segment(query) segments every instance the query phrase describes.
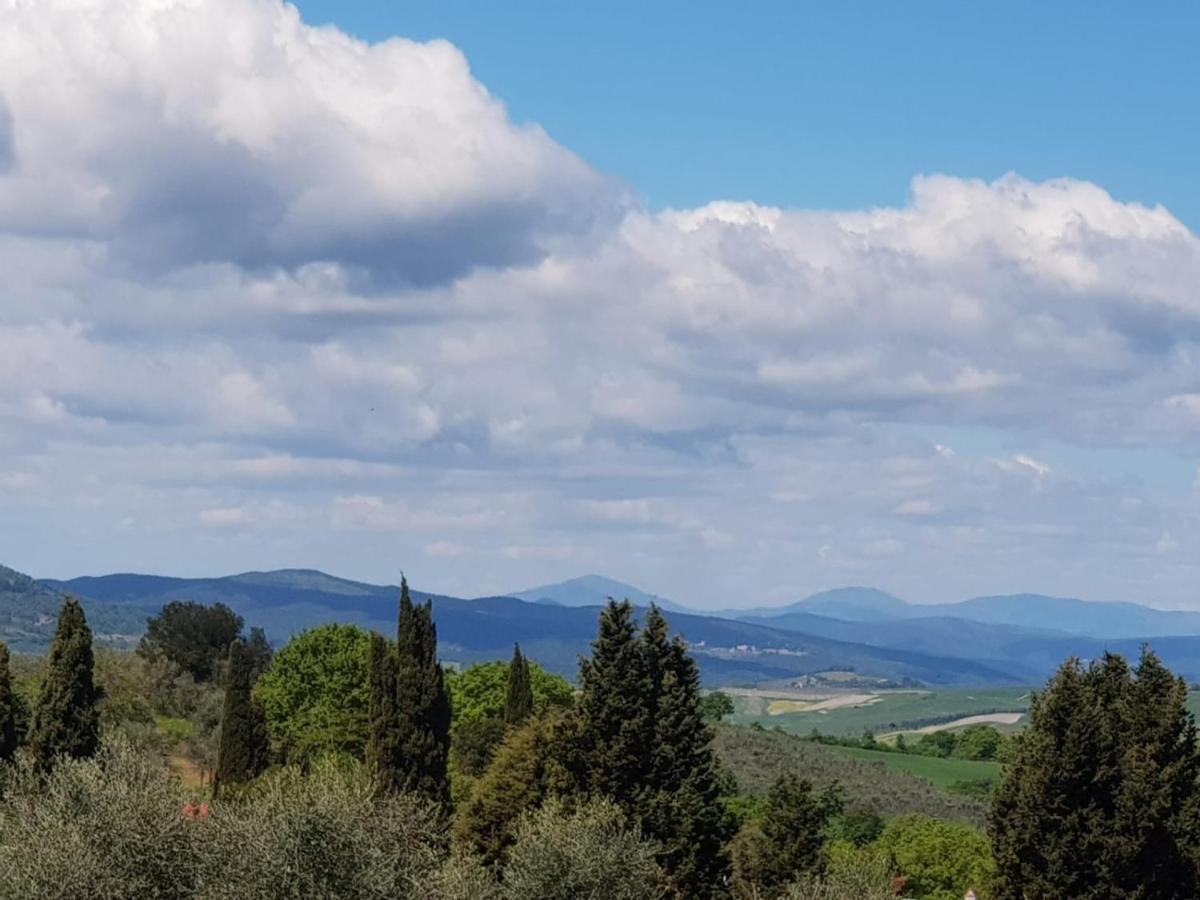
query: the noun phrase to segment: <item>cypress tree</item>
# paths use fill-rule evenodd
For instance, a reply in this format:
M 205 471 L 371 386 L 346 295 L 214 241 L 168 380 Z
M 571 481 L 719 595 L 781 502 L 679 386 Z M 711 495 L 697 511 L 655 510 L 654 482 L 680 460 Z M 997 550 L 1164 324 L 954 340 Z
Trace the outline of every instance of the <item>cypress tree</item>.
M 99 746 L 99 703 L 102 693 L 94 682 L 94 661 L 91 632 L 80 604 L 73 597 L 67 596 L 62 605 L 49 655 L 47 672 L 31 724 L 29 744 L 37 767 L 42 771 L 48 770 L 56 757 L 85 758 L 93 756 Z
M 230 647 L 216 770 L 213 777 L 213 791 L 215 797 L 223 786 L 248 782 L 262 772 L 268 763 L 269 743 L 263 713 L 251 696 L 252 678 L 255 661 L 252 651 L 240 640 L 235 640 Z
M 996 896 L 1001 900 L 1017 900 L 1024 897 L 1067 897 L 1097 900 L 1120 897 L 1171 900 L 1197 896 L 1194 862 L 1200 849 L 1200 790 L 1197 779 L 1200 769 L 1194 721 L 1186 708 L 1186 685 L 1167 671 L 1147 650 L 1135 671 L 1121 657 L 1108 654 L 1085 670 L 1076 659 L 1068 660 L 1031 705 L 1029 728 L 1015 741 L 1015 754 L 996 793 L 989 825 L 997 864 Z
M 698 671 L 681 639 L 668 640 L 668 624 L 656 606 L 648 611 L 640 636 L 635 630 L 631 603 L 611 601 L 602 612 L 591 659 L 582 661 L 579 738 L 583 789 L 613 799 L 663 848 L 658 859 L 681 896 L 704 898 L 723 896 L 731 862 L 723 847 L 732 833 L 732 823 L 720 801 L 716 762 L 710 746 L 711 734 L 701 715 Z
M 397 791 L 400 785 L 400 773 L 397 756 L 396 657 L 394 649 L 383 636 L 373 632 L 371 636 L 370 652 L 368 661 L 370 690 L 368 709 L 369 730 L 366 752 L 367 763 L 377 787 L 385 791 Z
M 421 794 L 442 802 L 449 801 L 449 783 L 447 775 L 451 711 L 442 669 L 437 660 L 437 641 L 430 600 L 416 607 L 412 603 L 406 579 L 402 579 L 398 620 L 395 676 L 396 690 L 396 739 L 395 754 L 397 773 L 395 786 L 401 790 Z
M 16 699 L 13 693 L 11 679 L 9 653 L 7 646 L 0 641 L 0 763 L 11 761 L 16 750 L 18 740 Z
M 639 814 L 644 831 L 664 847 L 658 859 L 681 895 L 700 899 L 724 895 L 724 884 L 732 866 L 725 846 L 734 833 L 734 823 L 722 803 L 717 761 L 711 747 L 712 733 L 702 716 L 698 669 L 679 636 L 666 642 L 667 623 L 656 607 L 650 608 L 643 633 L 643 651 L 650 656 L 645 666 L 651 680 L 657 681 L 650 763 L 650 777 Z
M 611 799 L 631 812 L 649 780 L 651 741 L 653 730 L 651 700 L 652 685 L 636 635 L 632 606 L 627 599 L 619 603 L 611 599 L 601 613 L 590 659 L 581 660 L 580 674 L 581 690 L 578 709 L 580 719 L 578 760 L 585 790 Z
M 533 697 L 530 673 L 527 661 L 520 650 L 519 644 L 515 644 L 513 656 L 508 672 L 507 693 L 503 718 L 506 725 L 513 726 L 521 723 L 531 714 L 533 707 Z

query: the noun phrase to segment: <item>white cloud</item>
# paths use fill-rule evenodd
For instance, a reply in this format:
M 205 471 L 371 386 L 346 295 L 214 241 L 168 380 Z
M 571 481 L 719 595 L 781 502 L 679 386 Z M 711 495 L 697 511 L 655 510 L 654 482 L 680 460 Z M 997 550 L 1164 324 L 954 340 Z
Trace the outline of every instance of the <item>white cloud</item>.
M 635 206 L 625 189 L 531 126 L 515 126 L 452 45 L 395 40 L 368 46 L 331 28 L 313 29 L 275 0 L 0 0 L 0 271 L 0 472 L 12 523 L 36 522 L 70 546 L 45 564 L 93 553 L 96 569 L 119 567 L 126 547 L 152 554 L 124 565 L 185 567 L 192 527 L 207 523 L 215 570 L 312 563 L 391 579 L 406 553 L 461 584 L 466 543 L 481 584 L 538 584 L 586 560 L 720 605 L 801 577 L 814 588 L 852 578 L 918 588 L 933 570 L 946 594 L 1009 588 L 1160 591 L 1165 599 L 1186 599 L 1193 575 L 1158 558 L 1150 570 L 1136 561 L 1166 533 L 1189 551 L 1194 498 L 1059 470 L 1036 458 L 1043 443 L 1191 453 L 1200 437 L 1200 241 L 1164 209 L 1120 202 L 1085 181 L 917 177 L 902 208 L 827 212 L 727 202 L 655 214 Z M 986 428 L 1011 438 L 1005 449 L 935 446 L 915 431 Z M 47 553 L 33 526 L 0 526 L 11 564 Z M 241 549 L 232 537 L 250 527 L 265 539 Z M 104 539 L 123 520 L 129 533 Z

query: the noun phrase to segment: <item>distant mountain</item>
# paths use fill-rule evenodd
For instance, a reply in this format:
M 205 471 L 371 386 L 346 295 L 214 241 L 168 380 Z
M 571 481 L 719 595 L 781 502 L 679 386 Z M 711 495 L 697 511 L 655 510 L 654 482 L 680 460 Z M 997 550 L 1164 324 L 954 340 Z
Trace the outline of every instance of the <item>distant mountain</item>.
M 1042 628 L 1069 632 L 1099 638 L 1131 638 L 1200 635 L 1200 613 L 1185 611 L 1165 611 L 1127 602 L 1097 602 L 1032 594 L 978 597 L 958 603 L 935 607 L 937 613 L 987 623 Z
M 43 651 L 52 639 L 63 598 L 63 592 L 39 583 L 30 577 L 7 567 L 0 566 L 0 639 L 14 652 Z M 142 611 L 122 609 L 84 599 L 82 604 L 97 643 L 112 646 L 133 646 L 144 630 L 146 616 Z
M 628 599 L 637 607 L 647 607 L 653 603 L 663 610 L 688 613 L 694 611 L 660 596 L 644 592 L 635 586 L 599 575 L 587 575 L 560 582 L 511 593 L 511 596 L 537 603 L 550 603 L 572 607 L 586 607 L 603 606 L 609 598 L 620 600 Z
M 818 593 L 788 606 L 737 611 L 724 611 L 721 615 L 767 623 L 790 617 L 791 626 L 806 630 L 802 616 L 811 615 L 848 622 L 881 623 L 911 620 L 946 619 L 1111 639 L 1126 639 L 1200 634 L 1200 612 L 1158 610 L 1134 603 L 1088 601 L 1035 594 L 986 596 L 945 604 L 925 604 L 911 603 L 873 588 L 847 587 Z M 819 630 L 820 622 L 808 623 Z
M 707 684 L 748 684 L 847 669 L 866 677 L 913 684 L 966 684 L 1015 683 L 1013 674 L 970 660 L 951 659 L 901 648 L 869 646 L 740 621 L 670 611 L 670 622 L 692 645 Z M 398 587 L 358 583 L 307 570 L 284 570 L 213 578 L 191 579 L 125 574 L 44 583 L 55 590 L 70 590 L 117 608 L 147 613 L 176 598 L 227 603 L 251 625 L 263 627 L 276 642 L 302 628 L 329 621 L 351 622 L 389 634 L 394 628 Z M 597 609 L 584 607 L 510 597 L 491 597 L 469 600 L 412 591 L 417 600 L 432 599 L 442 658 L 460 663 L 507 657 L 518 640 L 528 655 L 556 671 L 575 677 L 579 655 L 587 653 L 596 630 Z M 652 595 L 636 593 L 647 604 Z
M 763 607 L 746 610 L 725 610 L 721 615 L 745 619 L 749 617 L 765 619 L 794 614 L 809 614 L 848 621 L 865 622 L 877 622 L 910 617 L 914 606 L 899 598 L 875 588 L 851 586 L 824 591 L 809 596 L 795 603 L 779 607 Z

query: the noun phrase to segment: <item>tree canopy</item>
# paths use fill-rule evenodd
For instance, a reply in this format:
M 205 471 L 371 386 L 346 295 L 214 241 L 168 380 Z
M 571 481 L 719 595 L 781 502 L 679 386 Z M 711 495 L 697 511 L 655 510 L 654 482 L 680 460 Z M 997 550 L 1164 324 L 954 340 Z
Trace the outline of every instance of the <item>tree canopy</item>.
M 462 670 L 448 670 L 445 674 L 446 685 L 449 691 L 455 725 L 487 717 L 502 717 L 505 709 L 511 662 L 497 660 L 473 664 Z M 540 711 L 552 707 L 567 708 L 574 703 L 574 687 L 564 678 L 547 671 L 535 661 L 525 658 L 535 711 Z
M 269 667 L 254 686 L 254 697 L 261 704 L 271 739 L 284 759 L 299 761 L 323 752 L 341 752 L 360 757 L 365 753 L 368 731 L 368 658 L 371 637 L 365 630 L 349 624 L 327 624 L 301 631 L 276 653 Z
M 240 636 L 243 626 L 243 619 L 223 603 L 206 605 L 191 601 L 174 601 L 165 605 L 159 614 L 148 619 L 145 633 L 138 646 L 138 653 L 148 660 L 164 658 L 176 664 L 198 681 L 208 681 L 215 677 L 220 663 L 227 655 L 231 642 Z
M 48 667 L 30 729 L 29 744 L 37 765 L 43 771 L 49 769 L 56 757 L 86 758 L 95 755 L 100 743 L 100 719 L 99 704 L 102 693 L 95 683 L 92 635 L 81 606 L 75 598 L 68 596 L 63 601 L 48 659 Z

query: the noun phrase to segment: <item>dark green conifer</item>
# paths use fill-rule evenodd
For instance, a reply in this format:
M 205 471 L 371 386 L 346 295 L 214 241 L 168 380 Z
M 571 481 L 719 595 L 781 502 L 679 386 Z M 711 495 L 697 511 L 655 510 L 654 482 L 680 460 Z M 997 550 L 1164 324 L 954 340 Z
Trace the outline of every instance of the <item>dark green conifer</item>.
M 512 726 L 521 724 L 530 714 L 533 708 L 533 696 L 530 672 L 527 661 L 520 650 L 519 645 L 514 645 L 514 651 L 508 674 L 506 701 L 503 717 L 505 724 Z
M 636 632 L 631 604 L 610 602 L 601 615 L 591 659 L 582 661 L 579 739 L 583 789 L 616 800 L 663 849 L 659 859 L 681 896 L 705 898 L 722 895 L 730 864 L 724 848 L 733 826 L 719 798 L 719 781 L 710 744 L 712 735 L 701 714 L 698 672 L 681 639 L 669 640 L 667 621 L 655 606 L 648 611 L 640 636 Z
M 447 773 L 451 715 L 450 703 L 442 669 L 437 660 L 437 641 L 430 600 L 416 607 L 412 603 L 406 579 L 402 579 L 398 620 L 395 679 L 396 685 L 396 737 L 397 787 L 401 790 L 417 793 L 445 803 L 449 800 L 449 783 Z
M 371 636 L 370 652 L 368 662 L 370 688 L 368 710 L 369 733 L 366 751 L 367 764 L 377 786 L 383 791 L 397 791 L 400 786 L 400 771 L 397 756 L 396 661 L 395 649 L 385 637 L 373 632 Z
M 643 829 L 664 847 L 659 861 L 681 895 L 702 899 L 725 894 L 723 886 L 730 871 L 730 860 L 725 848 L 736 826 L 720 799 L 721 790 L 718 763 L 711 748 L 712 732 L 703 718 L 698 669 L 680 638 L 665 642 L 667 624 L 655 606 L 648 613 L 643 634 L 643 650 L 652 657 L 645 666 L 657 683 L 649 780 L 640 815 Z
M 1200 766 L 1194 721 L 1186 709 L 1187 685 L 1172 676 L 1147 650 L 1133 672 L 1121 657 L 1108 654 L 1085 670 L 1075 659 L 1066 662 L 1031 706 L 1029 728 L 1016 740 L 1013 757 L 995 797 L 989 825 L 997 864 L 996 897 L 1003 900 L 1031 897 L 1068 897 L 1095 900 L 1116 897 L 1160 898 L 1171 900 L 1197 896 L 1195 862 L 1200 845 L 1200 788 L 1197 781 Z
M 56 757 L 85 758 L 93 756 L 99 746 L 99 703 L 102 693 L 95 684 L 92 636 L 82 609 L 77 600 L 69 596 L 64 599 L 49 655 L 47 672 L 31 724 L 29 742 L 36 766 L 43 771 L 48 770 Z
M 778 886 L 821 869 L 824 832 L 829 822 L 841 809 L 840 796 L 836 791 L 829 790 L 819 794 L 815 793 L 810 782 L 788 773 L 779 777 L 768 792 L 766 813 L 761 826 L 765 842 L 762 878 L 763 886 Z
M 16 699 L 12 689 L 9 658 L 9 651 L 4 643 L 0 641 L 0 763 L 10 761 L 16 751 L 18 740 Z
M 611 599 L 600 614 L 597 637 L 592 644 L 591 658 L 581 660 L 580 673 L 581 690 L 578 709 L 580 720 L 578 761 L 585 791 L 609 797 L 631 812 L 649 781 L 649 764 L 653 731 L 651 697 L 651 680 L 646 669 L 646 657 L 637 638 L 632 606 L 627 599 L 619 603 Z
M 269 743 L 264 718 L 261 710 L 252 698 L 252 679 L 255 662 L 254 654 L 241 640 L 235 640 L 230 647 L 216 769 L 213 778 L 214 797 L 222 787 L 248 782 L 261 773 L 268 763 Z

